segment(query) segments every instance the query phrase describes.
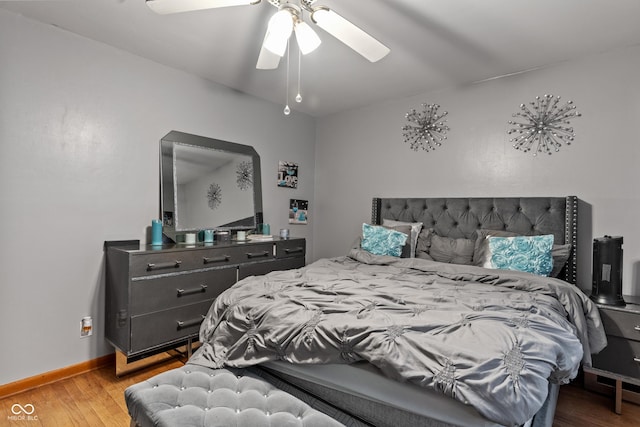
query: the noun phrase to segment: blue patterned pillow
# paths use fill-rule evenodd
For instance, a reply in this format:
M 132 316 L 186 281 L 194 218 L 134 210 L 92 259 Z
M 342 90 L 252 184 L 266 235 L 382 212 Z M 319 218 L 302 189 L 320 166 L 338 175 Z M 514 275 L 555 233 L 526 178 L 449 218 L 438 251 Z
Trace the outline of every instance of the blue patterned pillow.
M 375 226 L 363 223 L 362 230 L 362 237 L 361 248 L 375 255 L 389 255 L 399 257 L 401 256 L 403 247 L 406 243 L 408 236 L 407 234 L 403 233 L 380 226 Z
M 548 276 L 552 270 L 553 266 L 552 250 L 554 238 L 554 235 L 539 235 L 537 236 L 495 237 L 489 237 L 488 240 L 491 256 L 484 265 L 485 267 L 509 270 L 514 270 L 527 272 L 543 276 Z

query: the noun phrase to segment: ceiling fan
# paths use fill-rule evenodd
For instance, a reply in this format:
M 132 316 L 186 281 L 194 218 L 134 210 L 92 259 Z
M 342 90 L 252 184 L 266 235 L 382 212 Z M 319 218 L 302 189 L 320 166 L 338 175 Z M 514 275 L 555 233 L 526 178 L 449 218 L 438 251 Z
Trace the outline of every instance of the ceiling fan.
M 370 35 L 328 7 L 324 6 L 314 6 L 316 0 L 266 0 L 279 10 L 271 17 L 258 59 L 256 69 L 276 69 L 286 50 L 291 33 L 295 33 L 297 43 L 302 54 L 308 54 L 320 46 L 321 40 L 312 28 L 303 19 L 303 13 L 308 13 L 312 22 L 364 57 L 371 62 L 379 61 L 389 53 L 390 49 Z M 168 14 L 233 6 L 252 5 L 260 4 L 261 0 L 146 0 L 146 4 L 155 12 L 159 14 Z

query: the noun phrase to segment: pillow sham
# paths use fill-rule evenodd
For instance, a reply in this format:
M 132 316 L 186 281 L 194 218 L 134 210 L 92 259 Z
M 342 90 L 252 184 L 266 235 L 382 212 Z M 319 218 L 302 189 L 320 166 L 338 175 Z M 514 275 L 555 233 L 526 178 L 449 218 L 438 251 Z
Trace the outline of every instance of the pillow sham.
M 535 236 L 497 237 L 490 237 L 487 239 L 491 257 L 484 263 L 484 267 L 497 269 L 522 271 L 542 276 L 548 276 L 552 270 L 553 266 L 552 250 L 554 235 L 537 235 Z
M 406 243 L 409 235 L 380 226 L 374 226 L 369 224 L 363 223 L 362 228 L 362 237 L 361 248 L 375 255 L 388 255 L 400 257 L 402 253 L 402 248 Z
M 387 219 L 383 219 L 382 225 L 390 227 L 403 226 L 408 226 L 411 228 L 410 239 L 410 257 L 415 257 L 416 250 L 416 246 L 419 234 L 423 227 L 423 222 L 406 222 Z
M 488 237 L 512 237 L 519 236 L 520 234 L 513 232 L 502 230 L 496 230 L 482 229 L 476 231 L 477 237 L 474 248 L 473 265 L 482 266 L 486 263 L 487 259 L 490 255 L 488 245 Z M 571 251 L 571 244 L 554 245 L 552 246 L 553 268 L 549 276 L 557 278 L 569 258 Z

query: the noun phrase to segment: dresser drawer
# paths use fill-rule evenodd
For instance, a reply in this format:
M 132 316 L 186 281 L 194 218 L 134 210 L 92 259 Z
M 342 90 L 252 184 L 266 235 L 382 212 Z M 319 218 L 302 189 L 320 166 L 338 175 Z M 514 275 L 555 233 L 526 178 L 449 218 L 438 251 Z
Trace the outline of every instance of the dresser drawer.
M 290 257 L 295 256 L 304 258 L 306 250 L 305 245 L 306 240 L 300 239 L 296 239 L 294 240 L 282 240 L 277 242 L 276 247 L 276 257 L 279 258 Z
M 131 265 L 131 277 L 140 277 L 184 271 L 226 265 L 236 264 L 259 259 L 261 260 L 274 258 L 273 251 L 273 242 L 255 245 L 245 246 L 240 245 L 206 248 L 187 249 L 182 251 L 152 252 L 143 253 L 132 256 Z
M 139 315 L 207 300 L 215 299 L 218 295 L 236 282 L 237 272 L 237 267 L 219 269 L 181 274 L 157 276 L 132 280 L 131 284 L 130 307 L 131 315 Z
M 240 246 L 236 248 L 238 251 L 237 255 L 235 255 L 234 260 L 239 263 L 244 263 L 248 262 L 257 261 L 271 260 L 275 258 L 274 247 L 273 242 L 267 242 L 265 243 L 257 244 L 249 246 Z
M 631 341 L 623 338 L 607 336 L 608 344 L 606 348 L 598 354 L 593 356 L 593 366 L 599 369 L 635 378 L 640 379 L 640 341 Z
M 201 302 L 144 315 L 131 317 L 131 353 L 138 352 L 171 342 L 187 338 L 190 336 L 197 336 L 201 322 L 214 300 L 209 300 Z
M 276 271 L 293 269 L 303 267 L 305 264 L 304 258 L 288 258 L 284 259 L 281 259 L 266 263 L 258 263 L 245 265 L 241 265 L 238 272 L 238 281 L 249 276 L 261 275 L 266 274 L 272 271 Z
M 606 332 L 608 336 L 612 336 L 621 337 L 637 341 L 640 341 L 640 315 L 633 313 L 601 308 L 600 311 L 600 315 Z

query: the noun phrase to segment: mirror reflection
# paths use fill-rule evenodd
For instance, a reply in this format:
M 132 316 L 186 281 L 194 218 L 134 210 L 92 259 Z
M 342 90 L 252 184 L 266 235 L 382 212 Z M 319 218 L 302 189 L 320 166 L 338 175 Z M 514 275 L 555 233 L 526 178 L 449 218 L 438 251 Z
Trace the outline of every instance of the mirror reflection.
M 211 149 L 205 149 L 177 142 L 174 146 L 175 196 L 175 226 L 177 231 L 209 228 L 214 223 L 221 227 L 229 227 L 241 224 L 252 225 L 254 209 L 253 198 L 252 160 L 251 156 Z
M 181 233 L 210 229 L 254 229 L 262 210 L 261 199 L 260 166 L 259 157 L 253 148 L 249 146 L 173 131 L 161 140 L 162 209 L 164 232 L 172 240 Z

